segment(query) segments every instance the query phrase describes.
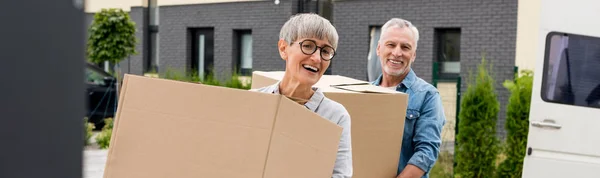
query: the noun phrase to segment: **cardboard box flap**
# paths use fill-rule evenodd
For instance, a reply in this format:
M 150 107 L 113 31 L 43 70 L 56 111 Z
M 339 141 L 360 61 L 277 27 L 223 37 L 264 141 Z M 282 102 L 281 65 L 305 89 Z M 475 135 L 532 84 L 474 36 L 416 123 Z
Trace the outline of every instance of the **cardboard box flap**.
M 363 81 L 337 75 L 325 75 L 321 77 L 321 79 L 314 85 L 312 86 L 317 87 L 328 87 L 333 84 L 353 84 L 366 83 Z M 282 79 L 284 75 L 284 71 L 273 71 L 269 72 L 259 71 L 254 71 L 253 73 L 253 81 L 252 86 L 262 87 L 274 84 L 271 80 L 255 80 L 254 78 L 257 77 L 262 77 L 266 79 L 278 80 Z
M 337 75 L 323 75 L 319 81 L 313 86 L 318 87 L 329 87 L 333 85 L 352 85 L 365 84 L 369 84 L 369 83 L 364 81 L 353 79 L 354 78 L 345 77 Z
M 372 85 L 369 83 L 357 83 L 353 84 L 347 84 L 331 85 L 331 87 L 340 89 L 345 90 L 357 92 L 366 93 L 382 93 L 393 94 L 397 94 L 401 93 L 399 92 L 385 88 Z
M 332 174 L 342 130 L 341 127 L 321 117 L 315 113 L 311 112 L 304 107 L 288 99 L 281 100 L 277 115 L 272 137 L 264 178 L 280 178 L 284 177 L 289 178 L 330 178 Z
M 327 97 L 342 104 L 348 111 L 351 117 L 352 125 L 352 140 L 354 172 L 353 178 L 392 178 L 396 176 L 401 149 L 402 137 L 404 130 L 404 121 L 408 95 L 403 94 L 346 93 L 336 92 L 326 93 Z
M 276 83 L 279 79 L 283 78 L 285 72 L 279 71 L 272 72 L 254 71 L 252 75 L 252 79 L 251 88 L 255 89 L 268 86 Z
M 319 81 L 313 86 L 320 88 L 325 92 L 350 92 L 373 93 L 383 93 L 394 94 L 401 93 L 396 91 L 381 87 L 370 85 L 370 83 L 368 82 L 351 78 L 337 75 L 323 75 Z M 266 86 L 271 85 L 282 79 L 284 75 L 284 71 L 273 71 L 271 72 L 255 71 L 252 78 L 252 88 L 258 88 Z

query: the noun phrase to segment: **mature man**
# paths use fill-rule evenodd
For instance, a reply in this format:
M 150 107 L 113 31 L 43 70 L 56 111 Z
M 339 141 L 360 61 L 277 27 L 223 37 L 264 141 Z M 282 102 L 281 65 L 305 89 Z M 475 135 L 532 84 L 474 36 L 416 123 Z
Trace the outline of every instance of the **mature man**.
M 416 52 L 419 35 L 417 28 L 408 21 L 397 18 L 393 18 L 384 24 L 376 51 L 381 63 L 382 69 L 382 74 L 371 84 L 392 89 L 401 92 L 407 93 L 409 97 L 406 115 L 402 147 L 398 170 L 398 178 L 417 178 L 421 177 L 428 178 L 429 172 L 435 163 L 437 159 L 441 142 L 441 135 L 442 127 L 446 123 L 442 104 L 439 93 L 436 88 L 431 85 L 417 76 L 411 68 L 416 56 Z

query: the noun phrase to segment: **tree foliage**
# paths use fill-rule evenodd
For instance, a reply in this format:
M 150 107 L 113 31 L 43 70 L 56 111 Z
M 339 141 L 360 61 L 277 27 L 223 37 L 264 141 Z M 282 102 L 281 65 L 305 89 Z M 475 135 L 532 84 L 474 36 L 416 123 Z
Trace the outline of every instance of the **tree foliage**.
M 488 72 L 491 67 L 490 65 L 489 69 L 484 56 L 481 63 L 478 67 L 478 71 L 477 76 L 469 75 L 468 90 L 464 93 L 461 104 L 461 109 L 459 115 L 459 120 L 457 140 L 456 158 L 457 164 L 455 173 L 458 177 L 465 178 L 485 178 L 494 176 L 496 158 L 499 151 L 498 140 L 496 134 L 496 127 L 497 117 L 499 110 L 499 104 L 494 86 L 494 79 Z
M 505 81 L 503 86 L 511 92 L 507 109 L 506 128 L 508 133 L 506 143 L 506 159 L 500 165 L 498 169 L 498 177 L 505 178 L 505 177 L 512 178 L 522 177 L 523 164 L 523 160 L 526 153 L 528 128 L 529 128 L 529 122 L 528 122 L 532 92 L 533 78 L 533 72 L 525 69 L 519 77 L 516 77 L 515 81 Z
M 136 53 L 135 48 L 137 41 L 135 37 L 135 23 L 130 18 L 129 14 L 120 9 L 103 9 L 94 15 L 94 20 L 89 30 L 89 35 L 87 45 L 87 56 L 90 61 L 97 64 L 107 61 L 111 63 L 116 64 L 128 56 Z

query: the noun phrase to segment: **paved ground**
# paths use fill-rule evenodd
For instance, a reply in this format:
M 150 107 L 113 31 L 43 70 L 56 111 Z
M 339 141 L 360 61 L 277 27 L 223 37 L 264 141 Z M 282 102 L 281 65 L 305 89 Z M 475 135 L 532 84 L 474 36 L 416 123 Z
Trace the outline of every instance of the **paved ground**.
M 91 145 L 86 147 L 84 151 L 84 171 L 83 169 L 84 178 L 103 178 L 104 167 L 107 159 L 108 150 L 104 149 L 105 150 L 101 149 L 93 142 L 97 133 L 96 131 L 93 137 L 92 135 L 92 141 Z M 444 142 L 441 147 L 441 151 L 448 151 L 453 154 L 454 150 L 454 142 Z
M 83 175 L 84 173 L 84 178 L 102 178 L 108 150 L 104 150 L 95 149 L 91 150 L 85 150 L 84 153 L 84 168 Z
M 103 176 L 104 168 L 106 161 L 108 150 L 104 149 L 106 150 L 99 149 L 98 145 L 94 142 L 95 138 L 98 133 L 99 132 L 94 132 L 94 134 L 90 140 L 92 142 L 91 145 L 86 147 L 84 151 L 84 158 L 83 163 L 84 171 L 83 169 L 84 178 L 102 178 Z

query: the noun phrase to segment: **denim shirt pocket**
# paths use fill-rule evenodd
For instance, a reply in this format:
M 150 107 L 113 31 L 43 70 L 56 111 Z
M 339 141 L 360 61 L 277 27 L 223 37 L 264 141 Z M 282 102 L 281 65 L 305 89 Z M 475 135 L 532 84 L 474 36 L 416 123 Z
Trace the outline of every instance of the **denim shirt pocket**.
M 405 140 L 412 140 L 412 139 L 414 132 L 416 120 L 420 117 L 420 113 L 418 110 L 414 109 L 407 109 L 406 116 L 404 133 L 403 138 Z

